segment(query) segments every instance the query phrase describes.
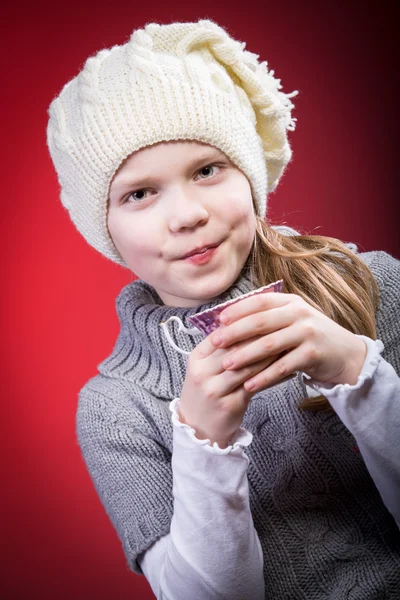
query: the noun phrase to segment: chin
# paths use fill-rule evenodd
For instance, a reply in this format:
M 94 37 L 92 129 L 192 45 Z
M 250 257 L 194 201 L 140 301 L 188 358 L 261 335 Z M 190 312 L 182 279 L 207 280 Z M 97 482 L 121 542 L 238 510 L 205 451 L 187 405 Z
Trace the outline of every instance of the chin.
M 203 304 L 207 302 L 211 301 L 222 294 L 228 289 L 229 289 L 236 279 L 236 278 L 231 281 L 230 279 L 225 281 L 220 282 L 216 285 L 210 286 L 212 285 L 205 286 L 203 290 L 199 290 L 193 293 L 193 297 L 197 298 L 199 304 Z

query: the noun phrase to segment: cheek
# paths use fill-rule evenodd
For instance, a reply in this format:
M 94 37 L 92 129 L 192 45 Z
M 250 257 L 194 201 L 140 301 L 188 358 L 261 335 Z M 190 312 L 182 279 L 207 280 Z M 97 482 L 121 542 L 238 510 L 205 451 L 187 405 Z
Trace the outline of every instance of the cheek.
M 232 195 L 229 201 L 230 207 L 237 221 L 243 220 L 249 225 L 255 224 L 255 214 L 252 195 L 251 187 L 249 182 L 243 174 L 239 172 L 233 188 L 231 188 Z
M 135 254 L 140 250 L 145 253 L 153 247 L 154 249 L 154 241 L 148 225 L 144 226 L 141 224 L 140 219 L 133 220 L 126 215 L 118 214 L 110 214 L 108 220 L 108 229 L 115 245 L 125 259 L 130 255 Z
M 256 230 L 256 219 L 252 203 L 250 200 L 250 205 L 242 208 L 244 209 L 238 213 L 238 222 L 237 226 L 239 234 L 240 241 L 240 245 L 246 255 L 249 253 L 253 244 Z
M 230 213 L 232 226 L 238 229 L 244 237 L 252 239 L 254 237 L 256 224 L 256 219 L 251 197 L 247 198 L 239 200 L 231 203 Z M 235 207 L 233 211 L 231 207 Z

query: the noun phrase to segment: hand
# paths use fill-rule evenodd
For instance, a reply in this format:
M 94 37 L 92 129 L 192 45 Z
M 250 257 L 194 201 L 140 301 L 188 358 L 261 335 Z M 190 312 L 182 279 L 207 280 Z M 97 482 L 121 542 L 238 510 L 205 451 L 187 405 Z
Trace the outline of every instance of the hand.
M 242 368 L 226 371 L 222 365 L 223 361 L 233 349 L 244 350 L 248 345 L 257 340 L 258 336 L 253 336 L 245 341 L 231 345 L 228 350 L 215 348 L 211 341 L 211 336 L 207 336 L 191 353 L 188 359 L 186 375 L 179 402 L 179 415 L 181 422 L 188 424 L 196 430 L 196 437 L 200 439 L 210 439 L 211 443 L 217 442 L 221 448 L 226 448 L 229 444 L 231 438 L 240 426 L 250 400 L 255 392 L 244 389 L 243 383 L 251 377 L 262 371 L 275 360 L 276 356 L 269 355 Z M 224 330 L 223 325 L 219 329 Z
M 301 371 L 320 382 L 356 384 L 368 350 L 364 341 L 310 305 L 298 295 L 281 293 L 252 295 L 227 308 L 221 313 L 220 318 L 225 327 L 221 327 L 210 335 L 211 340 L 215 347 L 231 350 L 222 360 L 222 367 L 235 371 L 260 362 L 269 357 L 282 355 L 268 366 L 244 383 L 244 388 L 255 393 L 277 383 L 295 371 Z M 241 348 L 231 346 L 257 335 L 257 339 Z

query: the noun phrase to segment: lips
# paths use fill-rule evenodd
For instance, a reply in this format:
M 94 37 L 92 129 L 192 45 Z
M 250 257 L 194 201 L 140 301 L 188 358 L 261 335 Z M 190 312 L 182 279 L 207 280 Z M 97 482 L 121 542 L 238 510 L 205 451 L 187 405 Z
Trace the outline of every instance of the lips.
M 220 246 L 214 246 L 208 248 L 200 253 L 196 253 L 186 257 L 182 260 L 187 263 L 198 266 L 208 264 L 212 259 L 218 251 Z
M 204 253 L 209 249 L 217 247 L 220 244 L 218 243 L 214 244 L 198 247 L 182 256 L 180 258 L 184 259 L 194 255 L 200 254 Z

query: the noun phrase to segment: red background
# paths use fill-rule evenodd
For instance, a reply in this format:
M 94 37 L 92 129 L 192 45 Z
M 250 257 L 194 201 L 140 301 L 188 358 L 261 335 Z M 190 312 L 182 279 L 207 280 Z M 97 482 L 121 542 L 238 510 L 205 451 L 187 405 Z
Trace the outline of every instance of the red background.
M 362 250 L 383 249 L 399 257 L 400 251 L 396 211 L 398 168 L 396 163 L 398 135 L 397 103 L 396 25 L 387 0 L 368 4 L 339 0 L 332 4 L 319 2 L 215 2 L 206 11 L 197 3 L 170 2 L 136 3 L 117 0 L 100 2 L 71 0 L 61 4 L 40 1 L 25 7 L 17 1 L 2 10 L 2 119 L 5 131 L 2 136 L 2 305 L 3 357 L 1 439 L 4 476 L 2 488 L 3 518 L 2 597 L 8 600 L 20 598 L 107 600 L 126 600 L 154 598 L 145 579 L 129 572 L 118 539 L 87 474 L 75 436 L 75 414 L 78 391 L 112 349 L 118 330 L 114 301 L 121 288 L 134 276 L 100 256 L 78 235 L 58 199 L 58 185 L 45 142 L 48 104 L 70 78 L 77 74 L 87 57 L 102 48 L 126 42 L 132 30 L 152 21 L 165 22 L 212 18 L 225 27 L 275 70 L 286 91 L 301 90 L 295 101 L 298 127 L 291 136 L 294 159 L 277 191 L 269 199 L 272 220 L 357 243 Z

